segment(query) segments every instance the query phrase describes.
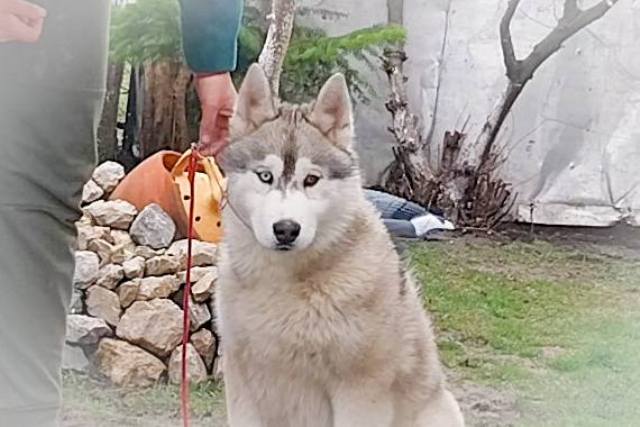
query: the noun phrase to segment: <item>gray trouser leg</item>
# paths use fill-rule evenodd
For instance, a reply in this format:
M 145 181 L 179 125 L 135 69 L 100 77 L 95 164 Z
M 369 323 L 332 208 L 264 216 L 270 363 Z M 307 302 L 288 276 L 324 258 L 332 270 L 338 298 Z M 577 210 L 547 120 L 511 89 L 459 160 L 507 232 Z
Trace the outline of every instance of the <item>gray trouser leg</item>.
M 0 293 L 0 426 L 39 427 L 55 426 L 60 403 L 60 369 L 65 327 L 65 317 L 70 298 L 73 269 L 73 255 L 70 247 L 74 237 L 74 222 L 79 216 L 78 204 L 83 184 L 90 174 L 94 160 L 94 118 L 99 110 L 100 97 L 92 93 L 84 93 L 59 99 L 59 103 L 51 102 L 43 88 L 38 102 L 30 92 L 24 89 L 11 108 L 0 102 Z M 6 96 L 16 97 L 18 91 L 0 89 L 0 99 Z
M 2 283 L 2 298 L 0 302 L 0 411 L 0 425 L 13 427 L 54 425 L 60 402 L 60 362 L 65 329 L 65 314 L 69 303 L 71 288 L 69 281 L 73 272 L 73 257 L 69 247 L 73 234 L 73 229 L 54 214 L 41 209 L 0 206 L 0 233 L 2 237 L 0 253 L 0 271 Z
M 95 131 L 101 109 L 104 89 L 108 0 L 44 0 L 37 2 L 49 9 L 43 39 L 36 45 L 0 44 L 0 427 L 55 427 L 61 401 L 61 383 L 60 368 L 65 329 L 65 317 L 70 298 L 73 269 L 73 254 L 70 246 L 74 237 L 74 222 L 79 216 L 78 206 L 83 184 L 88 179 L 95 161 Z

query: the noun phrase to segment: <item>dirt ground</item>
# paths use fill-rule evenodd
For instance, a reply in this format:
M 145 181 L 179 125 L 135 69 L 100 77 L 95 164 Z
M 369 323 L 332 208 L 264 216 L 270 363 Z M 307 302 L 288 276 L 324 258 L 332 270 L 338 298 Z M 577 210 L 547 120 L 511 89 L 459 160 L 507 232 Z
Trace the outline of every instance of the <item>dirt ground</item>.
M 418 278 L 424 283 L 425 305 L 434 317 L 442 359 L 447 369 L 451 388 L 459 400 L 469 426 L 576 427 L 637 426 L 640 418 L 640 364 L 636 361 L 640 350 L 640 249 L 640 231 L 624 228 L 593 230 L 567 228 L 515 227 L 488 236 L 464 234 L 434 242 L 399 242 L 399 248 L 412 262 Z M 165 386 L 134 392 L 125 392 L 84 376 L 66 375 L 65 381 L 64 427 L 180 426 L 177 387 Z M 207 384 L 192 392 L 193 426 L 224 426 L 223 392 L 218 385 Z

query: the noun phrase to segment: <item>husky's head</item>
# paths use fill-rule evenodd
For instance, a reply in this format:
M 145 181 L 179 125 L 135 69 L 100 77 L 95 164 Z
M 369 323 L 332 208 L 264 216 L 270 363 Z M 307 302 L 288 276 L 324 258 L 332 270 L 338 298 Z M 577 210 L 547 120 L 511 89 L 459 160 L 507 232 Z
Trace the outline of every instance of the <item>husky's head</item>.
M 285 251 L 327 246 L 346 230 L 346 217 L 354 212 L 361 193 L 357 159 L 351 145 L 353 132 L 351 104 L 344 76 L 338 74 L 329 79 L 321 90 L 315 102 L 308 105 L 284 105 L 276 107 L 267 79 L 259 66 L 253 65 L 249 70 L 241 87 L 234 117 L 231 122 L 231 143 L 221 154 L 220 163 L 228 179 L 229 203 L 235 222 L 248 229 L 259 244 L 268 249 Z

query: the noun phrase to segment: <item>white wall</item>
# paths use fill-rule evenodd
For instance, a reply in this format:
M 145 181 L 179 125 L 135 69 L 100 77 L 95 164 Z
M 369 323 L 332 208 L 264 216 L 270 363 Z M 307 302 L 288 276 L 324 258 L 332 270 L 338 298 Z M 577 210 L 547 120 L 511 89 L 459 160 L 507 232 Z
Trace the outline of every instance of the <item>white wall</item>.
M 387 86 L 386 77 L 380 68 L 361 70 L 363 77 L 367 78 L 377 92 L 375 96 L 367 106 L 357 105 L 355 110 L 356 124 L 357 148 L 366 183 L 370 184 L 376 182 L 381 172 L 393 159 L 391 148 L 392 136 L 387 130 L 390 120 L 389 114 L 384 107 Z M 298 18 L 297 22 L 309 26 L 316 26 L 326 31 L 330 35 L 341 35 L 359 29 L 381 24 L 386 24 L 388 15 L 387 0 L 300 0 L 299 5 L 317 10 L 325 9 L 336 13 L 325 16 L 316 13 L 303 15 Z
M 519 194 L 518 212 L 521 220 L 530 220 L 530 204 L 535 203 L 533 220 L 540 223 L 605 225 L 640 210 L 640 109 L 640 0 L 621 0 L 606 16 L 570 40 L 562 50 L 541 67 L 515 107 L 499 138 L 509 156 L 504 172 L 505 177 L 514 183 Z M 468 133 L 476 135 L 505 83 L 497 26 L 506 7 L 507 0 L 452 0 L 447 14 L 448 1 L 405 0 L 405 23 L 409 32 L 408 52 L 411 58 L 409 72 L 412 83 L 413 104 L 427 120 L 433 114 L 437 76 L 441 73 L 433 141 L 441 141 L 445 131 L 458 127 L 469 117 Z M 519 12 L 515 15 L 512 30 L 518 56 L 523 57 L 555 24 L 563 2 L 550 0 L 523 0 Z M 442 56 L 444 29 L 448 19 L 448 28 Z
M 640 224 L 640 0 L 621 0 L 606 16 L 571 39 L 561 51 L 549 59 L 539 70 L 525 90 L 507 121 L 499 139 L 509 157 L 504 169 L 504 177 L 515 184 L 519 197 L 515 212 L 521 220 L 530 220 L 530 204 L 535 204 L 533 222 L 580 225 L 606 225 L 626 218 L 628 222 Z M 433 143 L 441 142 L 445 131 L 460 128 L 468 118 L 467 132 L 471 136 L 476 135 L 506 82 L 499 41 L 498 26 L 508 0 L 404 0 L 403 22 L 408 31 L 407 52 L 410 58 L 406 69 L 412 107 L 420 113 L 427 130 L 433 125 Z M 366 70 L 379 94 L 370 107 L 357 109 L 358 147 L 368 182 L 374 182 L 391 159 L 390 136 L 387 131 L 389 116 L 383 105 L 388 83 L 379 69 Z M 387 0 L 300 0 L 303 7 L 338 11 L 341 17 L 306 14 L 298 22 L 319 26 L 333 34 L 341 34 L 359 28 L 387 22 Z M 523 0 L 511 26 L 518 56 L 523 58 L 553 27 L 562 11 L 563 0 Z M 593 4 L 596 0 L 579 1 L 584 8 Z

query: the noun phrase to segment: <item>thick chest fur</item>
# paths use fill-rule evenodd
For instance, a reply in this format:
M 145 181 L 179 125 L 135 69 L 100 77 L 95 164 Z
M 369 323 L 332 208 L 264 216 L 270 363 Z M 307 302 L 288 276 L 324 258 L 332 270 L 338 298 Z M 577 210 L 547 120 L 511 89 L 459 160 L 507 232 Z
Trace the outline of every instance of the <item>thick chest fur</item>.
M 362 367 L 362 360 L 367 360 L 371 363 L 379 358 L 373 351 L 377 337 L 374 331 L 380 331 L 384 326 L 381 320 L 385 310 L 375 310 L 374 296 L 365 297 L 361 295 L 350 298 L 342 292 L 327 292 L 326 288 L 315 288 L 308 283 L 277 283 L 261 287 L 254 286 L 240 287 L 221 281 L 219 288 L 218 301 L 224 350 L 233 352 L 248 363 L 266 368 L 285 367 L 303 376 L 311 372 L 335 373 L 350 372 Z

